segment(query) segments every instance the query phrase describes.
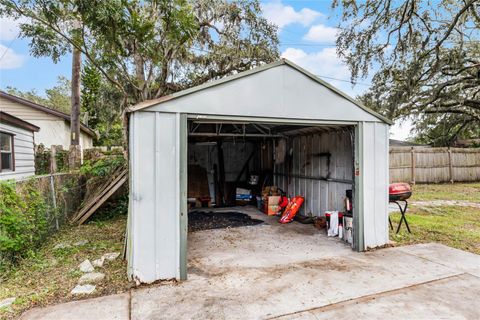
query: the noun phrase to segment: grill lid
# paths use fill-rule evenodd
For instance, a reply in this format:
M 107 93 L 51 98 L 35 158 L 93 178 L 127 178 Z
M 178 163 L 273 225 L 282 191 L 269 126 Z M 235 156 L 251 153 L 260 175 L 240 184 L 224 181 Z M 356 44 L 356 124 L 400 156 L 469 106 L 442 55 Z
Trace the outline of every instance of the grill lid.
M 404 200 L 408 199 L 411 195 L 412 192 L 411 187 L 408 183 L 393 183 L 389 185 L 389 195 L 390 201 L 399 200 Z

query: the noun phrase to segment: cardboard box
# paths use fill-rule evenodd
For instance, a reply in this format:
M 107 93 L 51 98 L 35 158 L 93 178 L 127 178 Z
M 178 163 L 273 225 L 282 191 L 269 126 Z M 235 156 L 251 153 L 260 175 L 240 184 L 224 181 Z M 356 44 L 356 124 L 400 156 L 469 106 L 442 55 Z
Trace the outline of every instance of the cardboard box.
M 265 198 L 264 199 L 264 212 L 268 215 L 276 215 L 278 212 L 280 208 L 279 206 L 280 196 L 269 196 Z
M 280 195 L 279 191 L 277 186 L 266 186 L 262 191 L 262 196 L 266 197 L 269 196 L 276 196 Z
M 276 215 L 279 211 L 280 210 L 280 206 L 278 205 L 269 205 L 267 211 L 267 215 L 272 216 L 272 215 Z

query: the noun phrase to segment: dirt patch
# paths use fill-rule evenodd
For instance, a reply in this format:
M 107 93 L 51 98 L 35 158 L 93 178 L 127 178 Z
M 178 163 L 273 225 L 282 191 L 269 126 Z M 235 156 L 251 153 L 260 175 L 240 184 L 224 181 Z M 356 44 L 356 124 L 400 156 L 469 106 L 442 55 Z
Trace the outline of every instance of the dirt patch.
M 194 274 L 205 278 L 209 278 L 215 276 L 215 274 L 213 274 L 202 269 L 198 267 L 194 266 L 190 266 L 189 268 L 188 266 L 188 273 L 190 274 Z
M 323 258 L 325 259 L 310 260 L 299 262 L 282 264 L 266 267 L 250 267 L 226 266 L 210 267 L 196 261 L 192 261 L 189 263 L 188 272 L 190 274 L 194 274 L 201 277 L 212 279 L 216 277 L 228 277 L 232 274 L 236 274 L 236 281 L 241 281 L 254 282 L 259 279 L 264 279 L 268 278 L 273 279 L 277 279 L 282 274 L 294 272 L 302 269 L 305 275 L 309 272 L 329 272 L 333 271 L 342 272 L 346 272 L 352 269 L 359 269 L 364 266 L 353 260 L 348 260 L 340 258 Z
M 263 221 L 256 219 L 252 219 L 249 215 L 238 212 L 215 212 L 211 211 L 209 212 L 193 211 L 188 213 L 188 231 L 191 232 L 214 229 L 231 228 L 247 226 L 251 226 L 263 223 Z
M 300 267 L 309 269 L 313 269 L 321 271 L 341 271 L 343 272 L 348 270 L 352 268 L 351 267 L 348 263 L 349 262 L 337 259 L 321 259 L 323 260 L 306 261 L 298 264 Z M 350 263 L 351 265 L 351 260 Z

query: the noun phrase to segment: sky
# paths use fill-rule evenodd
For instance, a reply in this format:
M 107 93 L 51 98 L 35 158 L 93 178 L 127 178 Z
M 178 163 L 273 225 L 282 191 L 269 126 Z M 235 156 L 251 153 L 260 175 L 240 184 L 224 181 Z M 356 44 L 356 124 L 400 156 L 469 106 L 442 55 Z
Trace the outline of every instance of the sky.
M 263 13 L 266 18 L 279 27 L 280 50 L 282 57 L 286 58 L 299 65 L 353 97 L 358 95 L 367 90 L 370 84 L 370 78 L 359 80 L 357 84 L 353 85 L 349 82 L 350 76 L 349 70 L 336 55 L 335 43 L 338 19 L 337 13 L 331 10 L 331 0 L 271 0 L 262 2 Z M 18 39 L 19 30 L 17 22 L 7 18 L 0 18 L 0 89 L 4 90 L 7 87 L 14 87 L 20 90 L 25 91 L 34 89 L 38 94 L 43 94 L 45 90 L 56 85 L 58 76 L 70 78 L 71 66 L 71 56 L 67 55 L 56 64 L 49 58 L 37 58 L 29 55 L 29 39 Z M 397 123 L 391 127 L 391 139 L 405 140 L 410 134 L 411 124 L 408 120 L 402 123 Z

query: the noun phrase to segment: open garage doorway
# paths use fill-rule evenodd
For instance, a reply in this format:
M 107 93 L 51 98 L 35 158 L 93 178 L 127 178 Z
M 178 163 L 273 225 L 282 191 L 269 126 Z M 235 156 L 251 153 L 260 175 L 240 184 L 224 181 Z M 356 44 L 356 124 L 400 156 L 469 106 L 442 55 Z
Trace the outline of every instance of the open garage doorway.
M 332 249 L 339 245 L 355 247 L 355 241 L 353 197 L 355 193 L 354 163 L 355 153 L 355 126 L 346 124 L 324 124 L 320 125 L 239 121 L 226 121 L 189 119 L 188 124 L 188 185 L 187 189 L 188 219 L 189 267 L 190 272 L 197 272 L 199 267 L 195 264 L 213 250 L 222 255 L 218 250 L 226 245 L 218 243 L 212 248 L 211 243 L 228 239 L 240 253 L 248 248 L 268 254 L 270 260 L 275 260 L 275 245 L 287 241 L 298 244 L 304 240 L 309 250 L 325 250 L 326 244 L 315 246 L 316 242 L 336 243 Z M 290 200 L 296 196 L 301 196 L 304 200 L 294 220 L 287 224 L 279 224 L 279 219 L 284 209 L 277 202 L 284 196 Z M 335 236 L 326 239 L 331 215 L 339 217 Z M 238 227 L 250 227 L 242 230 L 229 231 Z M 302 246 L 289 248 L 296 251 L 301 250 Z M 216 230 L 209 233 L 202 230 Z M 284 255 L 284 251 L 280 249 L 279 254 Z

